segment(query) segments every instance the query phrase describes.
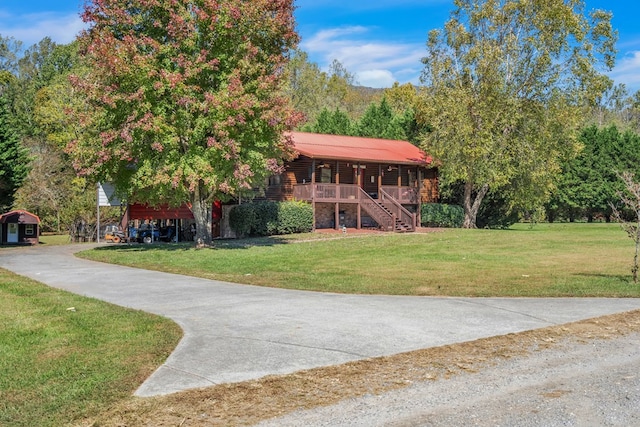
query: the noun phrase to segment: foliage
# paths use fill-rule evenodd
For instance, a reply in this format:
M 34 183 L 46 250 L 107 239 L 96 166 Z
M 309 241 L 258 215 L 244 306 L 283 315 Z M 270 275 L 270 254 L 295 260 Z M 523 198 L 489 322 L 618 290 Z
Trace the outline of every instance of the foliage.
M 502 229 L 507 228 L 516 223 L 520 218 L 519 213 L 510 208 L 509 195 L 509 187 L 503 188 L 499 191 L 489 191 L 485 197 L 484 202 L 478 211 L 476 219 L 476 227 L 481 228 Z M 461 206 L 464 201 L 465 183 L 460 181 L 455 183 L 448 183 L 440 187 L 441 195 L 441 202 Z M 464 208 L 463 210 L 463 223 L 464 221 Z
M 191 203 L 199 240 L 206 244 L 211 243 L 211 211 L 214 200 L 227 201 L 249 191 L 266 177 L 280 171 L 283 158 L 289 155 L 292 142 L 284 133 L 294 128 L 300 119 L 282 95 L 283 71 L 288 53 L 299 41 L 294 27 L 293 0 L 271 1 L 224 0 L 220 2 L 176 0 L 113 0 L 87 3 L 82 17 L 89 27 L 79 38 L 82 55 L 88 66 L 87 73 L 74 76 L 73 85 L 87 98 L 88 108 L 73 112 L 85 131 L 67 147 L 80 174 L 113 182 L 118 192 L 133 201 L 179 205 L 187 201 Z
M 397 114 L 391 107 L 384 96 L 379 103 L 371 102 L 360 119 L 354 121 L 350 120 L 347 113 L 339 109 L 332 111 L 323 108 L 314 123 L 308 124 L 303 127 L 303 131 L 326 134 L 341 135 L 347 135 L 398 140 L 408 140 L 417 141 L 418 128 L 413 111 L 410 107 Z
M 310 123 L 316 121 L 318 116 L 322 110 L 327 109 L 326 96 L 327 74 L 321 71 L 318 65 L 309 61 L 307 53 L 300 50 L 295 50 L 287 64 L 287 81 L 284 88 L 285 93 L 294 108 L 304 114 L 306 123 Z
M 397 140 L 407 140 L 407 127 L 411 117 L 405 114 L 395 114 L 384 96 L 379 104 L 371 103 L 356 126 L 356 133 L 358 136 L 379 138 Z
M 464 219 L 464 211 L 461 206 L 436 203 L 428 203 L 426 204 L 422 204 L 420 212 L 421 212 L 421 225 L 424 227 L 436 227 L 457 228 L 461 227 Z
M 432 127 L 423 141 L 424 149 L 442 162 L 441 177 L 444 182 L 464 181 L 465 227 L 475 227 L 477 214 L 489 190 L 497 191 L 510 186 L 510 209 L 524 207 L 530 209 L 544 202 L 552 189 L 553 178 L 560 170 L 561 160 L 574 154 L 577 148 L 577 132 L 586 107 L 590 106 L 610 85 L 610 80 L 599 71 L 613 67 L 616 35 L 610 26 L 611 14 L 597 9 L 585 17 L 583 0 L 518 1 L 457 0 L 455 10 L 442 31 L 434 30 L 429 35 L 422 80 L 429 87 L 422 92 L 417 115 L 419 123 Z
M 604 128 L 599 128 L 595 126 L 588 127 L 582 131 L 580 138 L 583 148 L 576 157 L 565 162 L 562 171 L 558 178 L 557 188 L 547 208 L 552 220 L 556 217 L 566 218 L 571 220 L 585 216 L 590 220 L 595 216 L 600 214 L 606 216 L 608 220 L 612 212 L 611 206 L 618 199 L 617 195 L 623 188 L 623 182 L 616 176 L 616 171 L 631 171 L 635 173 L 640 173 L 640 136 L 630 131 L 620 132 L 615 125 Z
M 17 189 L 21 186 L 29 171 L 29 159 L 28 154 L 22 145 L 18 133 L 10 119 L 8 108 L 7 101 L 4 95 L 0 92 L 0 212 L 5 212 L 11 209 L 14 203 L 15 193 Z
M 352 135 L 353 131 L 353 125 L 347 114 L 341 110 L 336 108 L 333 112 L 330 111 L 325 108 L 320 113 L 313 124 L 308 124 L 303 127 L 304 131 L 322 134 L 341 135 Z
M 313 210 L 311 205 L 302 201 L 291 201 L 289 202 L 283 202 L 278 204 L 278 219 L 277 234 L 289 234 L 310 232 L 313 228 Z
M 625 171 L 620 174 L 620 178 L 624 185 L 624 190 L 617 193 L 622 202 L 623 207 L 633 212 L 634 216 L 633 221 L 629 222 L 625 221 L 621 212 L 612 202 L 611 206 L 613 212 L 614 218 L 621 224 L 623 229 L 634 242 L 635 246 L 634 258 L 632 270 L 632 275 L 634 283 L 638 283 L 639 260 L 640 248 L 640 184 L 636 181 L 634 172 Z
M 313 226 L 313 211 L 311 206 L 307 203 L 299 201 L 284 202 L 262 201 L 249 203 L 236 206 L 230 211 L 230 227 L 240 236 L 265 236 L 308 232 L 312 230 Z
M 321 70 L 316 63 L 309 62 L 308 53 L 296 49 L 292 54 L 286 68 L 287 74 L 287 79 L 284 89 L 286 95 L 290 100 L 294 108 L 304 114 L 305 118 L 301 125 L 304 130 L 309 131 L 309 127 L 315 127 L 320 115 L 326 110 L 325 115 L 338 110 L 350 120 L 356 120 L 360 118 L 369 104 L 380 98 L 382 91 L 374 89 L 357 86 L 354 75 L 347 70 L 339 61 L 334 60 L 327 72 Z M 343 127 L 340 134 L 344 134 Z
M 32 158 L 31 168 L 22 186 L 16 193 L 15 205 L 40 215 L 42 231 L 68 231 L 75 237 L 79 228 L 91 239 L 96 209 L 94 184 L 83 179 L 77 179 L 69 157 L 63 152 L 63 145 L 77 133 L 77 125 L 67 113 L 71 106 L 85 104 L 73 91 L 68 80 L 69 74 L 80 67 L 77 56 L 77 44 L 57 45 L 47 38 L 29 48 L 18 62 L 18 76 L 12 86 L 14 116 L 19 118 L 23 135 L 22 143 L 27 147 Z
M 163 362 L 180 340 L 181 330 L 176 324 L 164 318 L 123 308 L 54 289 L 0 269 L 0 370 L 2 374 L 0 381 L 0 424 L 4 426 L 24 427 L 33 426 L 52 427 L 79 423 L 85 418 L 95 416 L 108 410 L 114 403 L 130 397 L 142 380 L 151 374 Z

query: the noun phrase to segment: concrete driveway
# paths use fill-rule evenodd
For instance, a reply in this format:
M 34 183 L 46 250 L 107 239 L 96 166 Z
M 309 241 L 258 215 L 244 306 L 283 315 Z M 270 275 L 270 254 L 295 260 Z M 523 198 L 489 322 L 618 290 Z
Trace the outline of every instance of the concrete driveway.
M 640 299 L 604 299 L 456 298 L 449 298 L 347 295 L 274 289 L 228 283 L 105 264 L 76 258 L 72 253 L 90 246 L 65 246 L 4 249 L 0 251 L 0 267 L 31 278 L 53 287 L 171 318 L 184 329 L 184 338 L 166 361 L 135 393 L 140 396 L 162 395 L 188 389 L 259 378 L 266 375 L 291 373 L 299 370 L 341 363 L 544 327 L 640 308 Z

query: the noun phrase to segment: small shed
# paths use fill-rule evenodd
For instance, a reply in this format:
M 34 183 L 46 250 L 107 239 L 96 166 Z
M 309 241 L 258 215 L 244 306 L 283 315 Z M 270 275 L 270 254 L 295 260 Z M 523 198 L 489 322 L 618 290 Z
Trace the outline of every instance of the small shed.
M 17 245 L 24 244 L 35 245 L 39 243 L 39 231 L 40 220 L 38 216 L 29 212 L 22 210 L 17 210 L 0 215 L 0 244 L 5 245 Z

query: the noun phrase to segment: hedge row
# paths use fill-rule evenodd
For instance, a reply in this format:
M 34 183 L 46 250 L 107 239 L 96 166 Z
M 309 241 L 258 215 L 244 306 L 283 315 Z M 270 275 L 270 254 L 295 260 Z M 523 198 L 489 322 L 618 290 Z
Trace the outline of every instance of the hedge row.
M 264 236 L 310 232 L 313 228 L 313 210 L 310 204 L 299 201 L 281 202 L 262 201 L 258 202 L 242 204 L 235 207 L 230 211 L 230 227 L 239 237 L 250 236 Z
M 461 206 L 433 203 L 430 203 L 421 205 L 421 225 L 425 227 L 436 227 L 459 228 L 461 227 L 464 221 L 464 210 Z

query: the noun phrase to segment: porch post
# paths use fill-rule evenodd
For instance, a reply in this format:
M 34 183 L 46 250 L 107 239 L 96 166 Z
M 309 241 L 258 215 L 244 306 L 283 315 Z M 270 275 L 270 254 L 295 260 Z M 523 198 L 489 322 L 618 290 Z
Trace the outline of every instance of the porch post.
M 358 230 L 361 229 L 362 220 L 361 219 L 361 212 L 362 212 L 361 208 L 361 204 L 360 201 L 357 205 L 357 227 L 356 227 Z
M 402 181 L 401 174 L 402 172 L 401 165 L 398 165 L 397 186 L 400 187 L 402 186 Z
M 381 199 L 381 195 L 382 179 L 382 164 L 379 164 L 378 169 L 378 181 L 377 185 L 378 187 L 377 191 L 378 195 L 378 199 Z
M 334 226 L 335 230 L 339 230 L 340 226 L 339 221 L 339 202 L 336 202 L 335 204 L 334 219 Z
M 311 194 L 312 198 L 313 226 L 313 231 L 317 230 L 316 229 L 316 211 L 315 192 L 316 192 L 315 188 L 316 166 L 316 162 L 314 158 L 312 161 L 312 166 L 311 183 L 312 189 Z
M 418 186 L 417 191 L 418 192 L 417 197 L 417 203 L 418 201 L 417 209 L 417 213 L 416 228 L 421 226 L 421 216 L 422 194 L 422 189 L 424 184 L 423 179 L 424 181 L 424 170 L 418 167 L 417 173 L 418 183 L 417 181 Z

